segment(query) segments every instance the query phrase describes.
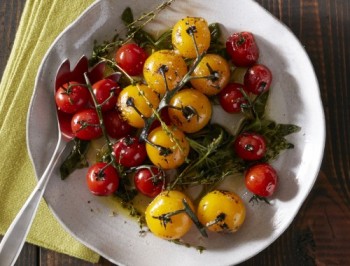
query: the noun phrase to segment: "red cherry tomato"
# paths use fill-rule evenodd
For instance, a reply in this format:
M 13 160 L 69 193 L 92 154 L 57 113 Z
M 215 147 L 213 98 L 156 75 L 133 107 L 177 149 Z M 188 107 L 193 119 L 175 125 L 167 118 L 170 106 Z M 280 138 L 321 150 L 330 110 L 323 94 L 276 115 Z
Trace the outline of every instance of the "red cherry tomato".
M 117 171 L 113 166 L 103 162 L 99 162 L 91 166 L 88 170 L 86 177 L 87 184 L 89 189 L 93 194 L 101 196 L 105 196 L 109 195 L 113 193 L 118 189 L 119 183 L 119 175 Z
M 89 140 L 94 139 L 100 137 L 102 134 L 102 130 L 99 123 L 99 119 L 97 113 L 95 109 L 85 109 L 75 114 L 72 118 L 71 125 L 72 131 L 75 137 L 80 138 L 78 139 Z
M 61 132 L 66 139 L 68 140 L 73 138 L 74 136 L 74 134 L 72 132 L 71 123 L 73 115 L 74 114 L 70 114 L 62 112 L 59 110 L 57 110 L 57 114 L 59 123 L 59 125 Z
M 156 196 L 164 189 L 165 185 L 165 176 L 164 172 L 157 167 L 153 166 L 152 166 L 148 168 L 142 168 L 137 171 L 134 176 L 134 180 L 135 186 L 139 192 L 140 192 L 146 196 L 150 197 L 152 198 Z
M 79 83 L 73 81 L 64 84 L 56 91 L 55 98 L 56 104 L 59 110 L 63 112 L 72 114 L 86 107 L 88 103 L 90 98 L 90 94 L 87 88 L 79 85 Z
M 107 112 L 103 113 L 103 118 L 105 127 L 108 135 L 113 138 L 118 139 L 124 137 L 125 137 L 130 134 L 133 128 L 124 120 L 121 118 L 120 113 L 116 110 L 112 110 Z
M 234 143 L 234 149 L 237 155 L 244 160 L 252 161 L 261 159 L 265 156 L 266 152 L 266 142 L 265 138 L 261 135 L 256 133 L 250 133 L 246 132 L 239 135 L 236 139 Z
M 120 47 L 117 51 L 115 56 L 115 60 L 118 65 L 131 76 L 136 76 L 142 74 L 144 64 L 148 56 L 145 50 L 137 45 L 138 44 L 131 43 L 130 44 L 126 44 Z
M 244 77 L 244 83 L 248 91 L 256 95 L 260 94 L 260 93 L 268 91 L 271 85 L 272 79 L 272 73 L 265 65 L 257 64 L 248 69 Z
M 278 177 L 276 172 L 274 168 L 270 165 L 266 163 L 260 163 L 262 164 L 257 164 L 253 166 L 248 169 L 245 175 L 245 184 L 248 190 L 257 195 L 262 197 L 266 197 L 270 196 L 275 192 L 277 185 L 278 181 Z
M 139 141 L 136 137 L 128 136 L 118 140 L 113 146 L 113 149 L 115 157 L 117 162 L 126 167 L 133 167 L 141 165 L 146 158 L 147 156 L 145 145 L 144 143 L 139 142 Z
M 248 32 L 240 32 L 232 34 L 227 40 L 226 43 L 226 49 L 231 58 L 232 62 L 239 67 L 246 67 L 250 66 L 254 64 L 258 61 L 259 55 L 259 50 L 254 37 L 252 33 Z
M 246 90 L 244 85 L 236 83 L 230 83 L 218 94 L 219 98 L 220 104 L 225 111 L 229 113 L 237 113 L 241 112 L 242 108 L 242 104 L 247 104 L 248 101 L 245 98 L 241 90 Z
M 114 81 L 110 79 L 102 79 L 92 85 L 93 91 L 95 95 L 98 104 L 102 104 L 103 103 L 102 107 L 102 111 L 104 112 L 110 110 L 111 110 L 115 107 L 118 97 L 120 90 L 120 88 L 118 84 Z

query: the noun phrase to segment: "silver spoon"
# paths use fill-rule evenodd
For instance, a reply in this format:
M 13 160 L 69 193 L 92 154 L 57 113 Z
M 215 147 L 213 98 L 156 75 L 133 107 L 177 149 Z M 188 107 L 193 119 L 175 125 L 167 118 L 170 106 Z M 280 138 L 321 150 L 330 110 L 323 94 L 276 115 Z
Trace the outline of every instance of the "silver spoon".
M 0 266 L 12 266 L 16 261 L 21 251 L 26 239 L 28 233 L 33 221 L 40 202 L 55 166 L 60 160 L 62 154 L 72 146 L 67 144 L 66 139 L 62 135 L 58 124 L 58 140 L 53 154 L 44 172 L 40 178 L 36 186 L 27 200 L 11 224 L 3 238 L 0 244 Z M 67 59 L 60 67 L 56 77 L 57 77 L 69 68 L 69 62 Z M 56 113 L 57 124 L 58 122 L 58 118 Z

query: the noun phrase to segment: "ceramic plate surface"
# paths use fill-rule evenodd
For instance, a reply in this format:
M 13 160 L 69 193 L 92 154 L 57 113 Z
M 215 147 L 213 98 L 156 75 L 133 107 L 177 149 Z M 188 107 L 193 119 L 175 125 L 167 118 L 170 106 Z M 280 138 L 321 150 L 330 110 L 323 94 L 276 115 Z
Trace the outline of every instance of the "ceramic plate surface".
M 274 76 L 267 112 L 270 117 L 280 123 L 289 123 L 301 126 L 301 131 L 288 137 L 291 142 L 295 144 L 295 148 L 283 153 L 273 165 L 279 170 L 280 185 L 271 205 L 248 203 L 251 194 L 246 191 L 242 182 L 235 182 L 234 189 L 245 200 L 247 208 L 247 216 L 245 224 L 237 233 L 228 235 L 210 234 L 209 239 L 203 239 L 194 228 L 184 240 L 195 245 L 203 245 L 206 249 L 202 254 L 194 248 L 188 248 L 157 238 L 150 233 L 140 237 L 138 223 L 122 214 L 104 198 L 93 196 L 87 189 L 85 183 L 85 169 L 77 171 L 65 181 L 60 181 L 58 169 L 54 169 L 44 197 L 56 217 L 67 230 L 79 240 L 95 251 L 118 265 L 212 265 L 232 265 L 243 261 L 255 255 L 272 243 L 289 226 L 315 182 L 322 158 L 325 138 L 324 119 L 317 80 L 309 59 L 302 46 L 290 31 L 255 2 L 248 0 L 176 0 L 167 10 L 162 12 L 148 28 L 155 32 L 167 29 L 184 16 L 202 16 L 210 23 L 217 22 L 222 24 L 225 37 L 235 31 L 247 30 L 254 33 L 261 52 L 260 62 L 269 66 Z M 41 176 L 55 147 L 57 138 L 53 92 L 56 72 L 62 61 L 68 58 L 73 66 L 82 55 L 91 55 L 95 39 L 99 42 L 111 39 L 117 29 L 121 29 L 120 15 L 126 6 L 132 7 L 135 17 L 159 4 L 160 0 L 102 0 L 95 3 L 58 37 L 44 58 L 37 77 L 35 90 L 29 111 L 27 129 L 28 147 L 37 175 Z M 234 127 L 234 116 L 215 113 L 213 119 Z M 117 215 L 111 216 L 112 211 L 118 211 Z

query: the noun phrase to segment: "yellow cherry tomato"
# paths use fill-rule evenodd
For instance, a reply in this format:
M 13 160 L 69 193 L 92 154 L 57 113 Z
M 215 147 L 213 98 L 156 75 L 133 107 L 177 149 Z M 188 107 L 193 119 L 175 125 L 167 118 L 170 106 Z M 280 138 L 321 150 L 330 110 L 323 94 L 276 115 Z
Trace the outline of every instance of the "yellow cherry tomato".
M 172 98 L 170 102 L 170 106 L 168 110 L 169 116 L 173 124 L 183 131 L 187 133 L 193 133 L 198 131 L 204 127 L 210 120 L 212 113 L 212 107 L 210 102 L 208 98 L 202 93 L 196 90 L 192 89 L 183 89 L 175 94 Z
M 174 169 L 178 167 L 184 163 L 189 153 L 190 147 L 188 142 L 183 132 L 178 129 L 168 125 L 169 132 L 165 131 L 161 126 L 152 130 L 149 134 L 148 139 L 152 144 L 146 142 L 146 147 L 147 155 L 154 165 L 158 166 L 164 169 Z
M 193 73 L 192 76 L 197 78 L 191 80 L 191 83 L 194 88 L 207 95 L 215 95 L 219 93 L 228 83 L 230 79 L 230 68 L 228 62 L 222 57 L 218 55 L 214 54 L 206 54 L 203 58 L 199 64 L 198 64 Z M 207 77 L 211 75 L 211 78 L 200 78 L 203 77 Z
M 197 58 L 196 45 L 197 45 L 199 55 L 209 49 L 210 43 L 210 31 L 206 20 L 200 17 L 187 17 L 178 21 L 174 26 L 172 32 L 172 43 L 174 47 L 183 57 L 188 58 Z M 192 35 L 194 36 L 194 41 L 192 36 Z
M 123 118 L 133 127 L 140 128 L 144 127 L 145 123 L 143 118 L 149 118 L 152 114 L 152 108 L 157 108 L 159 104 L 159 99 L 157 94 L 149 87 L 143 84 L 137 84 L 135 85 L 131 85 L 123 89 L 120 93 L 118 98 L 117 105 L 120 111 Z
M 168 86 L 168 90 L 174 89 L 179 82 L 180 82 L 187 72 L 187 66 L 183 58 L 179 55 L 175 54 L 175 52 L 171 50 L 161 50 L 155 52 L 148 57 L 144 65 L 143 72 L 144 77 L 148 85 L 156 92 L 161 95 L 164 95 L 166 91 L 166 85 Z M 164 74 L 166 78 L 166 82 L 165 84 Z M 164 76 L 162 73 L 163 70 Z
M 164 191 L 154 198 L 152 202 L 147 206 L 145 213 L 145 217 L 147 225 L 151 232 L 157 236 L 168 240 L 175 239 L 179 239 L 187 233 L 191 227 L 193 223 L 191 219 L 185 212 L 181 212 L 172 216 L 169 216 L 169 220 L 165 220 L 160 218 L 167 214 L 181 210 L 183 210 L 185 207 L 183 203 L 184 198 L 192 210 L 194 210 L 193 205 L 191 201 L 186 195 L 181 192 L 173 190 L 174 191 Z
M 198 218 L 202 224 L 206 226 L 210 231 L 219 232 L 236 232 L 244 222 L 246 214 L 246 210 L 243 202 L 241 198 L 236 194 L 232 192 L 217 190 L 213 190 L 215 191 L 210 192 L 203 197 L 199 203 L 197 213 Z

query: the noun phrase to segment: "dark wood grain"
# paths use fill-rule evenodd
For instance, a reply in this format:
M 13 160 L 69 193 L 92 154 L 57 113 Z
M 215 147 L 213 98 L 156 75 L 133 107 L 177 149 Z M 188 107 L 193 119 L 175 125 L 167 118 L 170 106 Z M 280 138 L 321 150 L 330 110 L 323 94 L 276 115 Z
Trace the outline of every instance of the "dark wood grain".
M 256 256 L 241 264 L 242 266 L 259 265 L 350 265 L 350 138 L 350 4 L 350 0 L 256 0 L 264 7 L 289 27 L 304 46 L 313 64 L 319 81 L 327 127 L 327 137 L 324 157 L 319 175 L 315 185 L 300 211 L 288 229 L 273 244 Z M 11 49 L 16 30 L 25 0 L 0 0 L 0 77 Z M 92 264 L 64 255 L 26 244 L 16 265 L 71 265 L 88 266 Z M 94 265 L 114 265 L 102 258 L 100 263 Z
M 2 74 L 6 65 L 7 60 L 10 53 L 16 32 L 24 5 L 25 0 L 19 0 L 7 1 L 9 0 L 1 1 L 0 2 L 0 79 L 2 76 Z

